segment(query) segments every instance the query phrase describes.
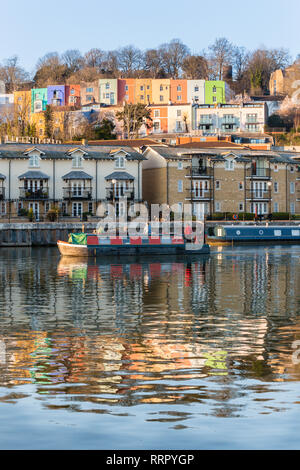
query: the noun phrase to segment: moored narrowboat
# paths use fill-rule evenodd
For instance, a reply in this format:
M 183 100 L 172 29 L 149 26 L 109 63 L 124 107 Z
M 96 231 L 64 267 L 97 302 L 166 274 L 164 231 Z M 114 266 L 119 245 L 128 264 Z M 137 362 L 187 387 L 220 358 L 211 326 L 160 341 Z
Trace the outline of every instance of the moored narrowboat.
M 208 244 L 191 243 L 183 238 L 178 238 L 170 236 L 166 236 L 162 235 L 154 237 L 149 236 L 123 237 L 117 236 L 113 237 L 95 233 L 82 233 L 78 234 L 70 234 L 68 242 L 57 241 L 58 248 L 62 256 L 74 256 L 81 257 L 107 255 L 160 255 L 183 254 L 210 254 L 210 248 Z
M 300 225 L 223 225 L 219 225 L 209 229 L 207 239 L 208 245 L 221 245 L 261 243 L 279 244 L 284 243 L 295 244 L 300 243 Z

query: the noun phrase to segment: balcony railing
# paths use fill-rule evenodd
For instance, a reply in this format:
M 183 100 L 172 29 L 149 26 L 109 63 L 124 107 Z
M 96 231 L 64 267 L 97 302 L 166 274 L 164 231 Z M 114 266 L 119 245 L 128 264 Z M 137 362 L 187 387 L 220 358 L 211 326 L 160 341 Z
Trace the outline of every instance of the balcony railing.
M 132 189 L 128 189 L 118 188 L 114 190 L 113 188 L 106 188 L 106 199 L 110 201 L 112 201 L 115 199 L 120 199 L 125 198 L 128 200 L 133 200 L 134 198 L 134 190 Z
M 0 200 L 6 199 L 5 198 L 5 188 L 1 187 L 0 190 Z
M 247 200 L 261 200 L 270 201 L 272 196 L 271 195 L 271 191 L 270 189 L 256 188 L 252 188 L 254 189 L 250 189 L 246 190 L 246 194 Z
M 247 170 L 247 178 L 254 178 L 252 179 L 258 178 L 267 179 L 271 179 L 271 169 L 269 168 L 253 168 Z
M 212 196 L 212 189 L 205 189 L 199 188 L 193 189 L 187 188 L 188 196 L 185 198 L 188 200 L 196 202 L 197 201 L 204 201 L 211 200 Z
M 188 176 L 197 177 L 212 177 L 212 168 L 208 167 L 201 167 L 193 166 L 191 169 L 191 175 Z
M 80 200 L 85 199 L 90 200 L 92 197 L 92 188 L 63 188 L 63 198 L 66 199 L 76 199 Z
M 41 199 L 48 199 L 49 197 L 49 192 L 48 188 L 31 189 L 29 188 L 19 188 L 20 192 L 20 199 L 38 200 Z

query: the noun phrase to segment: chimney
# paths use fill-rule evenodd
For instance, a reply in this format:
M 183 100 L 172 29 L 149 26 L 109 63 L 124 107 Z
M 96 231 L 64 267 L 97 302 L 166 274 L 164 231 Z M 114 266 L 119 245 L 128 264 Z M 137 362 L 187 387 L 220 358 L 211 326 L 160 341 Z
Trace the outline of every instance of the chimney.
M 83 146 L 87 146 L 88 145 L 88 141 L 86 139 L 82 139 L 82 144 Z

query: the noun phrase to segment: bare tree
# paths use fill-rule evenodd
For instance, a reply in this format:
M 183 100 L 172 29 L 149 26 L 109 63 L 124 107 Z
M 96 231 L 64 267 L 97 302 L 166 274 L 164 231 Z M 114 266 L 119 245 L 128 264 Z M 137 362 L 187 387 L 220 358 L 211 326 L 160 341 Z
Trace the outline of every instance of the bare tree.
M 100 69 L 105 57 L 105 52 L 100 49 L 96 48 L 94 48 L 90 50 L 84 55 L 84 61 L 86 66 L 95 68 Z
M 19 87 L 24 81 L 29 80 L 29 76 L 27 72 L 19 65 L 19 60 L 17 56 L 12 56 L 4 61 L 4 64 L 0 68 L 0 80 L 3 80 L 5 84 L 7 93 L 11 93 L 14 91 L 18 90 Z
M 221 80 L 223 79 L 224 69 L 231 64 L 233 58 L 234 48 L 233 44 L 229 42 L 227 38 L 221 37 L 223 38 L 217 38 L 213 44 L 209 46 L 210 55 L 211 79 Z
M 143 58 L 142 54 L 140 50 L 131 45 L 129 45 L 124 47 L 118 51 L 118 61 L 120 69 L 125 76 L 129 76 L 140 68 Z
M 150 77 L 153 78 L 160 78 L 162 72 L 161 57 L 158 50 L 156 49 L 148 49 L 144 54 L 144 66 L 145 70 Z
M 83 58 L 79 50 L 75 49 L 65 51 L 62 55 L 62 62 L 68 67 L 70 75 L 75 72 L 79 71 L 83 66 Z
M 188 79 L 207 79 L 208 75 L 208 65 L 207 60 L 203 56 L 197 55 L 190 55 L 186 57 L 185 57 L 182 64 L 182 69 L 184 73 L 184 77 Z
M 164 44 L 160 46 L 159 51 L 164 69 L 169 76 L 174 79 L 178 78 L 180 76 L 182 67 L 183 61 L 189 54 L 189 48 L 178 39 L 173 39 L 170 43 Z

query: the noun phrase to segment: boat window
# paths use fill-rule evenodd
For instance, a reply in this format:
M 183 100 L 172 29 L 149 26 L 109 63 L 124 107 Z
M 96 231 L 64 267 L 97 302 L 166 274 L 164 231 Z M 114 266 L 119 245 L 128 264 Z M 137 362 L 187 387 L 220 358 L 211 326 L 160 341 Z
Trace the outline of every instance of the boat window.
M 282 231 L 280 230 L 274 230 L 274 235 L 277 236 L 281 236 L 282 235 Z

